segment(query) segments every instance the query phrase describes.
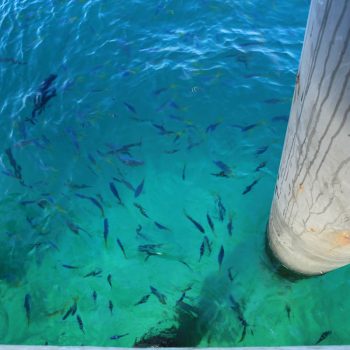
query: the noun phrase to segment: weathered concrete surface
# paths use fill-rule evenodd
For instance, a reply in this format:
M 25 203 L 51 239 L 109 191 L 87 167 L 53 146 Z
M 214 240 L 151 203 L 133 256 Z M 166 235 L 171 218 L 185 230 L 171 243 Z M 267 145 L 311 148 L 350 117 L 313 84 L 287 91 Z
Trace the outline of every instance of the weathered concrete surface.
M 306 275 L 320 274 L 350 263 L 350 0 L 312 0 L 293 100 L 284 148 L 269 222 L 269 244 L 276 257 L 288 268 Z

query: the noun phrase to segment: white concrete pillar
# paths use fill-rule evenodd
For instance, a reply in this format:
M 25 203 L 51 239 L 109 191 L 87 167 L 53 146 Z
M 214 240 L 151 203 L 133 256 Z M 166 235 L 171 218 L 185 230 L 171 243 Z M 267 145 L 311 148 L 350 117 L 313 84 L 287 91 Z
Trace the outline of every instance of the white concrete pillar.
M 312 0 L 311 5 L 289 121 L 270 217 L 268 238 L 271 249 L 284 266 L 294 271 L 308 275 L 321 274 L 350 263 L 350 0 Z

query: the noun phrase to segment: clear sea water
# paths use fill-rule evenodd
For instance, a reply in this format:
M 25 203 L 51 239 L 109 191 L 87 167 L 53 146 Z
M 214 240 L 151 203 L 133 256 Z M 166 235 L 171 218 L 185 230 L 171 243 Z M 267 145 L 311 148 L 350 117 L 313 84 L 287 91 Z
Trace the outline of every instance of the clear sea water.
M 55 0 L 0 0 L 0 142 L 1 146 L 0 259 L 0 343 L 9 344 L 131 346 L 151 345 L 168 346 L 239 346 L 308 345 L 317 343 L 324 332 L 332 331 L 320 344 L 345 344 L 350 342 L 347 319 L 350 312 L 348 296 L 350 269 L 344 268 L 321 277 L 297 280 L 282 276 L 265 251 L 265 232 L 278 169 L 308 13 L 308 1 L 168 0 L 159 1 Z

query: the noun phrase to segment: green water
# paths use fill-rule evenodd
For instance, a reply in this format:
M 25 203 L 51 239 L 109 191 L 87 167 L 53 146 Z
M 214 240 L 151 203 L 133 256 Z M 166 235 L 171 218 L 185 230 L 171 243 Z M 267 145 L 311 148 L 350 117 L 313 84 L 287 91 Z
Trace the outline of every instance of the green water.
M 323 332 L 332 331 L 320 344 L 348 344 L 350 338 L 347 321 L 350 310 L 348 298 L 350 268 L 344 268 L 321 277 L 299 280 L 282 277 L 265 252 L 265 233 L 286 127 L 307 17 L 308 1 L 128 1 L 18 1 L 0 0 L 0 97 L 1 190 L 0 212 L 0 344 L 92 345 L 129 347 L 142 344 L 164 346 L 239 346 L 306 345 L 315 344 Z M 120 200 L 111 192 L 111 182 L 118 193 Z M 207 215 L 215 227 L 211 230 Z

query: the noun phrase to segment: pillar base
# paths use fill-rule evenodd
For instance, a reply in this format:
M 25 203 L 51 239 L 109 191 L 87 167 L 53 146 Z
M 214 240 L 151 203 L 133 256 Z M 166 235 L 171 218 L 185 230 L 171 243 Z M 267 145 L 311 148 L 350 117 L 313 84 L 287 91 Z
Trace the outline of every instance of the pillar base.
M 269 268 L 273 271 L 273 273 L 283 280 L 287 280 L 291 282 L 296 282 L 300 280 L 307 279 L 311 278 L 316 276 L 309 276 L 302 274 L 296 272 L 289 269 L 280 262 L 280 261 L 275 255 L 270 246 L 270 243 L 268 237 L 268 226 L 266 227 L 265 238 L 265 252 L 266 256 L 268 259 L 267 263 L 269 264 Z
M 325 241 L 322 241 L 318 235 L 309 232 L 299 235 L 290 228 L 285 222 L 276 205 L 273 205 L 270 218 L 268 230 L 268 244 L 275 257 L 280 261 L 283 266 L 292 271 L 306 276 L 321 275 L 327 272 L 348 264 L 347 260 L 344 261 L 343 256 L 338 256 L 329 247 Z

